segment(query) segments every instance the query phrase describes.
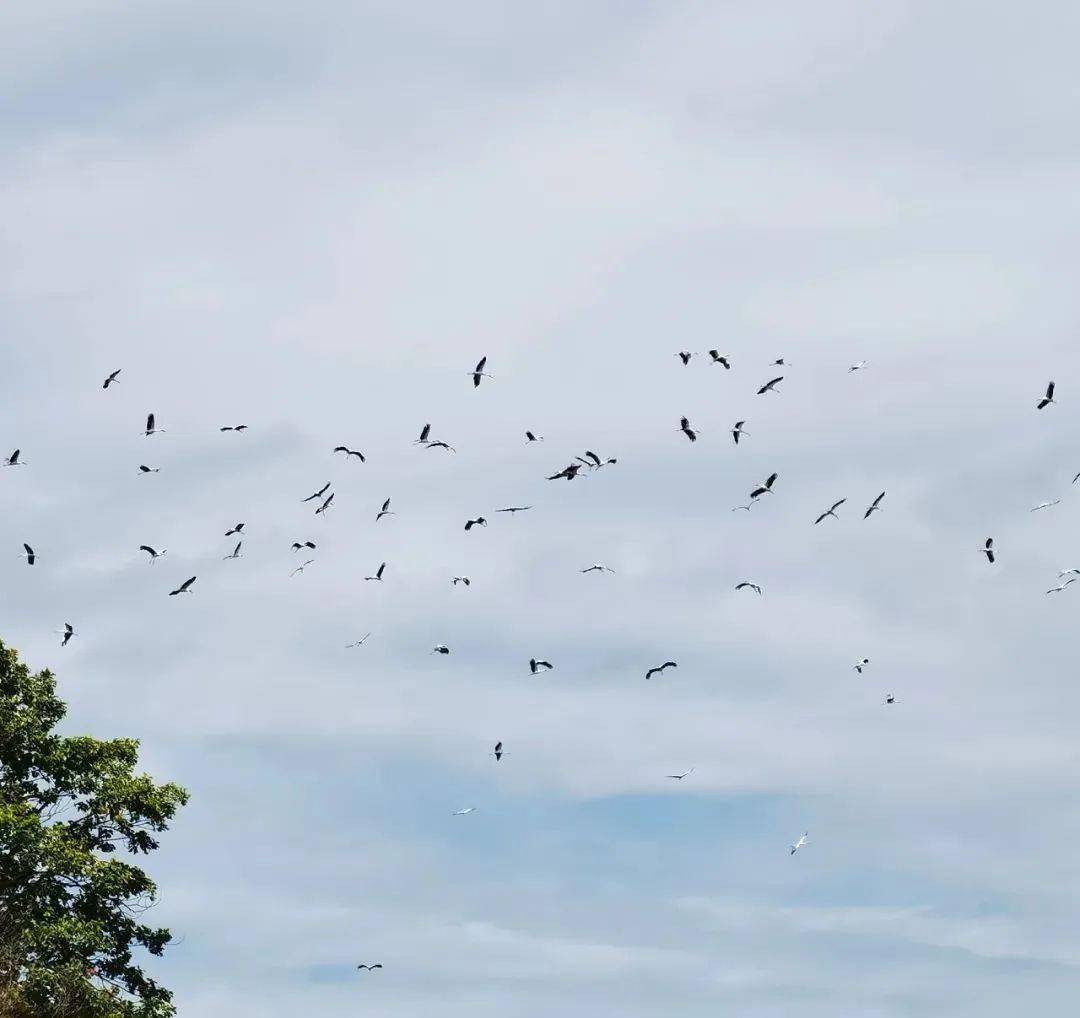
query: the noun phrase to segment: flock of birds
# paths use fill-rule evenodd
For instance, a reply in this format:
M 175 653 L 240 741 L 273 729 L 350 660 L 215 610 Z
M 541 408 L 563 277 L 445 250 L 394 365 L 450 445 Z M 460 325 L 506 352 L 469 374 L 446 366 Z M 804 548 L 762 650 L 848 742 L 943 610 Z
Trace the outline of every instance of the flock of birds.
M 618 463 L 617 457 L 602 457 L 590 449 L 563 468 L 547 476 L 548 481 L 574 480 L 585 471 L 596 471 Z M 733 507 L 732 511 L 751 511 L 760 499 L 775 493 L 779 475 L 774 471 L 760 484 L 750 490 L 748 503 Z M 301 500 L 301 504 L 316 503 L 313 515 L 320 516 L 333 509 L 335 494 L 328 482 Z M 414 444 L 430 450 L 437 449 L 451 454 L 457 451 L 445 441 L 432 438 L 430 424 L 425 424 Z M 239 537 L 225 561 L 242 557 L 245 522 L 239 521 L 225 531 L 225 537 Z M 1047 590 L 1045 594 L 1060 593 L 1080 578 L 1080 567 L 1060 571 L 1059 584 Z M 828 519 L 840 520 L 839 511 L 848 501 L 846 496 L 835 501 L 812 521 L 816 527 Z M 469 373 L 474 389 L 493 376 L 486 371 L 487 359 L 485 355 Z M 645 670 L 644 679 L 652 680 L 679 666 L 675 660 L 668 660 Z M 169 597 L 192 594 L 198 577 L 193 574 L 168 592 Z M 769 378 L 756 390 L 759 397 L 778 392 L 784 374 Z M 148 413 L 142 433 L 146 438 L 167 433 L 158 426 L 155 413 Z M 168 551 L 145 543 L 138 548 L 153 566 Z M 886 494 L 883 490 L 865 508 L 862 519 L 867 520 L 882 510 Z M 692 443 L 697 441 L 701 432 L 683 415 L 678 430 Z M 365 463 L 365 453 L 345 445 L 336 445 L 331 452 Z M 716 349 L 707 351 L 709 363 L 731 370 L 731 358 Z M 1040 411 L 1055 403 L 1055 384 L 1052 380 L 1035 406 Z M 531 675 L 555 669 L 553 662 L 534 657 L 528 661 Z M 997 560 L 994 539 L 989 536 L 979 550 L 991 566 Z M 730 432 L 735 445 L 752 434 L 745 430 L 746 420 L 735 421 Z M 13 468 L 28 465 L 17 448 L 2 460 L 3 466 Z M 747 579 L 735 584 L 735 591 L 748 591 L 764 596 L 763 586 Z M 395 514 L 390 497 L 384 499 L 375 516 L 375 523 Z M 601 562 L 579 569 L 582 574 L 611 574 L 616 571 Z M 69 621 L 58 632 L 62 637 L 61 647 L 66 647 L 78 633 Z M 512 516 L 534 509 L 532 505 L 510 505 L 494 511 Z M 26 542 L 21 556 L 30 567 L 35 565 L 39 554 Z M 292 552 L 314 551 L 318 545 L 312 540 L 292 542 Z M 365 581 L 381 583 L 388 565 L 384 560 Z M 789 855 L 794 855 L 810 841 L 807 830 L 790 846 Z M 106 390 L 120 381 L 121 368 L 108 373 L 101 387 Z M 487 518 L 479 516 L 465 520 L 464 531 L 488 525 Z M 501 740 L 496 742 L 491 755 L 498 764 L 507 753 Z M 221 425 L 219 432 L 242 433 L 249 429 L 246 424 Z M 289 575 L 301 574 L 316 560 L 304 557 Z M 687 367 L 697 354 L 691 351 L 679 351 L 675 356 Z M 669 780 L 683 781 L 695 772 L 693 766 L 684 772 L 666 775 Z M 861 675 L 870 664 L 869 657 L 861 657 L 852 667 Z M 467 575 L 452 576 L 452 585 L 470 587 L 471 581 Z M 371 972 L 383 969 L 382 963 L 359 964 L 356 969 Z M 371 632 L 345 646 L 350 650 L 364 646 Z M 450 655 L 450 647 L 441 643 L 432 648 L 431 654 Z M 466 816 L 477 812 L 477 807 L 471 806 L 452 812 L 452 816 Z M 140 463 L 138 469 L 141 474 L 159 473 L 158 467 Z M 1031 512 L 1041 511 L 1061 503 L 1058 499 L 1032 507 Z M 526 430 L 526 443 L 543 442 L 543 436 Z M 869 364 L 864 360 L 850 366 L 848 372 L 863 371 Z M 789 363 L 779 357 L 769 365 L 787 369 Z M 884 702 L 889 706 L 898 702 L 893 694 L 888 694 Z M 1072 480 L 1080 482 L 1080 472 Z

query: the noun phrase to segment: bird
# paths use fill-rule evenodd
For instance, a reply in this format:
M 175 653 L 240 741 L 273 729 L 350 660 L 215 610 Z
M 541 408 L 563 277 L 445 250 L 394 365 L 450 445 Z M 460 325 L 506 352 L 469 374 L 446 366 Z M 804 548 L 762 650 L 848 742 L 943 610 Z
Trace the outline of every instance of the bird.
M 1029 512 L 1035 512 L 1060 504 L 1061 499 L 1057 499 L 1049 502 L 1043 502 L 1029 510 Z
M 869 361 L 863 360 L 853 365 L 848 368 L 849 373 L 855 372 L 863 369 L 867 367 Z
M 1037 404 L 1037 409 L 1041 410 L 1047 406 L 1057 402 L 1054 398 L 1055 385 L 1054 381 L 1050 381 L 1048 384 L 1045 395 Z
M 470 586 L 471 582 L 470 578 L 467 576 L 456 576 L 452 578 L 452 585 L 455 586 L 459 583 L 463 583 L 466 587 Z
M 167 549 L 163 549 L 159 551 L 148 545 L 140 545 L 138 550 L 147 552 L 150 557 L 149 562 L 153 565 L 157 558 L 167 553 Z
M 362 451 L 350 449 L 348 446 L 340 445 L 335 447 L 333 451 L 336 455 L 337 452 L 343 452 L 346 454 L 346 458 L 357 457 L 362 463 L 367 461 Z
M 468 815 L 476 811 L 477 807 L 468 807 L 463 809 L 455 811 L 451 814 L 454 816 L 461 816 Z
M 575 462 L 570 464 L 561 471 L 546 478 L 549 480 L 554 480 L 564 478 L 571 481 L 577 477 L 582 468 L 580 463 Z
M 679 358 L 684 366 L 688 365 L 693 355 L 692 352 L 682 351 L 675 354 L 675 356 Z
M 346 645 L 346 649 L 356 648 L 362 646 L 370 636 L 372 634 L 368 633 L 358 640 L 350 644 Z
M 721 364 L 725 369 L 730 370 L 730 363 L 729 358 L 725 355 L 721 355 L 719 351 L 714 349 L 708 351 L 712 363 L 717 364 Z
M 4 459 L 4 466 L 14 466 L 25 465 L 25 461 L 21 461 L 20 458 L 21 449 L 15 449 L 9 456 Z
M 434 647 L 430 653 L 435 654 L 447 655 L 451 652 L 447 645 L 439 644 Z
M 431 423 L 426 423 L 422 428 L 418 439 L 413 443 L 422 445 L 426 444 L 430 435 L 431 427 Z
M 383 573 L 386 567 L 386 562 L 382 562 L 376 571 L 374 575 L 365 577 L 365 581 L 374 581 L 383 582 Z
M 884 490 L 880 495 L 876 497 L 870 506 L 866 510 L 864 514 L 864 520 L 869 518 L 875 511 L 880 511 L 881 505 L 886 493 Z
M 740 505 L 732 508 L 730 511 L 739 511 L 741 510 L 750 511 L 755 503 L 753 500 L 749 504 L 745 505 Z
M 732 432 L 733 439 L 735 444 L 738 445 L 740 438 L 744 436 L 749 436 L 750 433 L 746 432 L 743 428 L 746 422 L 744 421 L 737 421 L 733 427 Z
M 70 623 L 65 623 L 64 625 L 63 638 L 61 646 L 65 647 L 73 636 L 77 635 Z
M 689 775 L 694 772 L 695 768 L 691 767 L 689 770 L 680 774 L 672 774 L 666 775 L 667 778 L 675 780 L 682 780 Z
M 192 576 L 181 584 L 179 587 L 171 591 L 170 592 L 169 596 L 175 596 L 180 594 L 189 593 L 191 587 L 196 580 L 197 576 Z
M 982 553 L 986 555 L 989 563 L 993 564 L 995 561 L 994 540 L 992 537 L 988 537 L 985 542 L 983 549 L 981 549 Z
M 603 466 L 617 464 L 617 458 L 613 457 L 602 459 L 594 452 L 590 450 L 586 450 L 585 456 L 586 458 L 585 463 L 592 469 L 599 469 Z
M 896 700 L 893 694 L 888 694 L 884 702 L 888 705 L 896 704 Z
M 364 970 L 373 971 L 378 970 L 383 968 L 383 964 L 379 963 L 373 964 L 361 964 L 357 965 L 357 970 Z
M 105 379 L 102 386 L 103 389 L 106 389 L 112 384 L 117 381 L 122 369 L 117 369 L 109 374 Z
M 533 657 L 529 662 L 531 674 L 536 674 L 543 669 L 552 670 L 554 666 L 549 662 L 545 660 L 539 660 Z
M 791 846 L 789 855 L 793 855 L 808 842 L 808 832 L 805 832 L 798 840 L 795 844 Z
M 309 540 L 302 542 L 293 542 L 290 549 L 297 552 L 303 548 L 308 548 L 312 550 L 316 549 L 316 543 Z
M 815 525 L 818 524 L 828 517 L 838 518 L 835 510 L 847 501 L 845 497 L 836 502 L 827 510 L 817 517 L 815 521 Z
M 1063 591 L 1066 587 L 1077 580 L 1077 576 L 1070 576 L 1069 578 L 1057 586 L 1050 589 L 1045 592 L 1047 594 Z
M 495 745 L 493 753 L 496 761 L 501 761 L 503 754 L 503 743 L 499 740 Z
M 21 557 L 26 558 L 28 565 L 33 566 L 36 560 L 36 554 L 33 548 L 26 543 L 23 543 L 24 552 Z
M 298 566 L 290 573 L 290 577 L 295 575 L 298 573 L 302 573 L 306 570 L 306 566 L 313 563 L 316 560 L 306 560 Z
M 470 372 L 473 380 L 474 388 L 478 388 L 482 378 L 487 377 L 489 378 L 494 377 L 484 372 L 487 360 L 487 356 L 483 356 L 480 360 L 472 372 Z
M 315 511 L 315 516 L 323 513 L 329 509 L 334 498 L 334 494 L 332 491 L 325 500 Z
M 646 680 L 650 679 L 655 674 L 662 674 L 666 669 L 677 667 L 677 663 L 673 661 L 665 661 L 662 665 L 655 667 L 649 669 L 645 676 Z
M 320 489 L 301 501 L 304 503 L 321 498 L 325 492 L 329 489 L 331 482 L 326 482 L 326 484 Z
M 389 507 L 391 503 L 391 498 L 387 498 L 383 503 L 381 508 L 376 517 L 376 523 L 384 516 L 397 514 L 390 510 Z
M 768 493 L 772 493 L 772 488 L 778 477 L 778 473 L 774 472 L 762 484 L 751 491 L 750 496 L 752 500 L 756 499 Z
M 679 429 L 688 439 L 692 443 L 696 442 L 698 434 L 695 430 L 691 428 L 688 418 L 684 416 L 680 418 L 680 425 Z
M 768 381 L 757 391 L 757 395 L 762 395 L 772 391 L 777 391 L 776 386 L 783 380 L 784 376 L 778 376 Z
M 138 468 L 140 473 L 145 474 L 160 472 L 160 468 L 155 467 L 151 467 L 142 463 Z
M 427 449 L 435 449 L 440 448 L 455 454 L 457 450 L 444 441 L 439 440 L 435 440 L 427 443 Z
M 606 572 L 613 573 L 616 571 L 600 563 L 596 563 L 588 567 L 579 570 L 581 573 L 586 574 L 592 572 Z
M 532 443 L 542 441 L 544 440 L 543 436 L 538 436 L 533 432 L 527 429 L 525 433 L 527 443 Z
M 790 366 L 782 356 L 772 362 L 770 366 Z
M 859 674 L 863 674 L 863 669 L 870 663 L 870 659 L 865 657 L 859 660 L 853 667 Z
M 485 518 L 481 517 L 478 517 L 474 519 L 468 519 L 463 528 L 467 531 L 471 530 L 475 526 L 487 526 L 487 522 Z
M 742 581 L 735 586 L 736 591 L 746 588 L 753 590 L 759 595 L 764 594 L 761 586 L 755 583 L 747 581 Z
M 156 419 L 154 413 L 149 413 L 146 419 L 145 436 L 149 436 L 158 433 L 164 433 L 163 429 L 156 429 Z
M 223 426 L 219 428 L 219 432 L 226 432 L 231 431 L 240 433 L 248 429 L 248 427 L 245 423 L 240 425 L 230 426 Z
M 224 560 L 238 559 L 241 555 L 240 554 L 240 550 L 242 545 L 242 541 L 239 541 L 236 545 L 231 554 L 224 556 Z
M 1071 568 L 1067 569 L 1060 570 L 1058 574 L 1058 579 L 1065 575 L 1074 574 L 1080 575 L 1080 569 L 1076 568 Z
M 534 507 L 530 505 L 528 506 L 511 506 L 498 509 L 495 512 L 515 514 L 522 511 L 526 511 L 531 509 Z
M 225 532 L 225 536 L 228 537 L 241 532 L 245 526 L 245 522 L 239 522 L 231 528 Z

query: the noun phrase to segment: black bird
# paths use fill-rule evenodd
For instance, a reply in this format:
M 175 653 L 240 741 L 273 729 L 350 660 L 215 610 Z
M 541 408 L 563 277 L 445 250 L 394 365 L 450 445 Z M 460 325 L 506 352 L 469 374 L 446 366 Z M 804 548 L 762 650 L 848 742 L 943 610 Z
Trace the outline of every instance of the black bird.
M 543 441 L 543 436 L 537 436 L 531 431 L 525 431 L 526 438 L 528 443 Z
M 480 360 L 471 374 L 473 379 L 474 388 L 478 388 L 482 377 L 493 377 L 485 373 L 484 369 L 486 365 L 487 357 L 483 356 Z
M 241 557 L 240 552 L 242 545 L 242 541 L 237 543 L 232 553 L 224 557 L 224 560 L 228 560 L 237 559 Z
M 535 674 L 542 669 L 552 670 L 553 666 L 551 663 L 545 660 L 540 660 L 533 658 L 529 661 L 531 673 Z
M 645 675 L 646 680 L 650 679 L 655 674 L 662 674 L 666 669 L 677 667 L 677 663 L 673 661 L 668 661 L 657 667 L 650 668 Z
M 884 490 L 872 503 L 866 510 L 864 516 L 864 520 L 869 518 L 875 511 L 880 511 L 881 506 L 880 505 L 884 498 L 886 493 Z
M 248 429 L 248 427 L 245 423 L 237 426 L 223 426 L 219 428 L 219 432 L 226 432 L 231 431 L 238 432 L 242 432 Z
M 487 522 L 485 518 L 481 517 L 477 517 L 476 519 L 469 519 L 463 528 L 467 531 L 471 530 L 475 526 L 487 526 Z
M 70 623 L 65 623 L 63 638 L 61 646 L 65 647 L 73 636 L 76 635 L 75 631 Z
M 148 436 L 159 432 L 163 433 L 163 429 L 157 429 L 156 424 L 155 415 L 151 413 L 147 415 L 145 431 L 144 434 Z
M 372 965 L 364 964 L 359 964 L 357 967 L 358 970 L 365 970 L 372 971 L 382 969 L 383 965 L 380 963 L 370 964 Z
M 743 589 L 753 589 L 758 595 L 762 595 L 763 591 L 760 585 L 747 581 L 743 581 L 738 583 L 735 588 L 737 591 Z
M 818 524 L 828 517 L 838 518 L 835 510 L 848 500 L 844 498 L 834 503 L 828 510 L 819 515 L 815 521 L 815 525 Z
M 437 644 L 430 653 L 437 653 L 443 655 L 449 655 L 450 649 L 446 645 L 442 644 Z
M 746 421 L 740 421 L 735 423 L 732 432 L 733 439 L 735 444 L 738 445 L 739 441 L 742 436 L 747 436 L 751 433 L 744 432 L 743 427 Z
M 15 449 L 4 461 L 4 466 L 13 466 L 24 465 L 24 462 L 19 459 L 21 449 Z
M 303 500 L 302 503 L 314 500 L 322 497 L 325 492 L 329 489 L 331 482 L 327 482 L 323 487 Z
M 512 506 L 498 509 L 495 512 L 504 513 L 516 514 L 517 512 L 530 510 L 533 506 Z
M 169 596 L 175 596 L 181 594 L 190 592 L 190 589 L 197 577 L 196 576 L 192 576 L 181 584 L 178 588 L 171 591 Z
M 146 545 L 139 546 L 139 550 L 144 551 L 150 555 L 150 563 L 153 564 L 159 556 L 166 554 L 167 549 L 163 549 L 160 551 L 155 550 L 153 547 Z
M 23 544 L 24 550 L 22 557 L 26 558 L 28 565 L 32 566 L 36 560 L 36 554 L 33 548 L 25 543 Z
M 386 567 L 386 562 L 382 562 L 374 575 L 365 577 L 365 581 L 374 581 L 383 582 L 383 574 Z
M 890 694 L 886 697 L 885 703 L 889 705 L 895 704 L 896 701 L 894 695 Z
M 772 379 L 767 382 L 758 390 L 757 394 L 761 395 L 771 391 L 776 391 L 776 386 L 782 381 L 784 376 L 779 376 Z
M 316 509 L 315 514 L 318 515 L 327 511 L 334 499 L 334 494 L 332 491 L 330 494 L 320 506 Z
M 750 494 L 751 499 L 755 499 L 767 493 L 772 493 L 772 489 L 773 485 L 778 478 L 778 474 L 774 471 L 766 480 L 762 485 L 754 489 Z
M 499 740 L 495 745 L 493 754 L 496 760 L 499 761 L 502 759 L 503 753 L 503 743 Z
M 302 549 L 303 548 L 308 548 L 312 550 L 316 549 L 316 543 L 309 540 L 304 542 L 293 542 L 291 548 L 294 552 Z
M 1045 395 L 1037 404 L 1037 409 L 1040 410 L 1051 404 L 1057 402 L 1054 398 L 1055 384 L 1052 380 L 1048 384 Z
M 995 560 L 994 542 L 993 538 L 987 538 L 981 553 L 986 555 L 989 563 L 993 564 Z
M 688 418 L 684 416 L 680 419 L 680 426 L 679 430 L 684 433 L 691 443 L 696 442 L 698 435 L 696 431 L 691 428 Z
M 145 474 L 151 473 L 160 472 L 160 468 L 152 467 L 144 464 L 140 464 L 139 469 L 140 473 Z
M 571 481 L 577 477 L 582 468 L 580 463 L 575 462 L 571 464 L 558 473 L 547 477 L 548 480 L 554 480 L 564 478 Z
M 105 379 L 102 388 L 107 389 L 110 385 L 118 380 L 118 377 L 121 372 L 121 369 L 117 369 L 109 374 Z
M 728 357 L 725 355 L 721 355 L 718 350 L 713 349 L 708 351 L 712 363 L 717 364 L 721 364 L 725 369 L 730 370 L 730 363 Z
M 684 366 L 688 365 L 692 357 L 692 352 L 682 351 L 675 355 L 681 360 Z
M 395 513 L 389 509 L 391 502 L 391 498 L 387 498 L 382 505 L 382 506 L 376 517 L 376 523 L 385 515 L 394 515 Z
M 366 458 L 361 451 L 351 449 L 343 445 L 339 445 L 333 449 L 333 453 L 342 452 L 346 453 L 347 458 L 355 456 L 359 458 L 362 463 L 366 462 Z
M 225 532 L 225 536 L 228 537 L 238 533 L 241 533 L 245 525 L 245 522 L 239 522 L 230 529 Z

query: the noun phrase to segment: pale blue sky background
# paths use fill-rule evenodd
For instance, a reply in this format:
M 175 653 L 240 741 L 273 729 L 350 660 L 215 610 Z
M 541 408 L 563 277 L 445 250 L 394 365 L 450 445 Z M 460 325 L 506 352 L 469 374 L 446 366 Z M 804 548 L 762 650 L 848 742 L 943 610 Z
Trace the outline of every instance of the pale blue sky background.
M 37 2 L 3 9 L 0 132 L 0 441 L 30 464 L 0 475 L 3 638 L 58 674 L 74 730 L 142 737 L 146 767 L 194 795 L 151 866 L 164 891 L 156 917 L 183 940 L 153 967 L 191 1017 L 373 1014 L 389 1018 L 738 1016 L 742 1018 L 992 1018 L 1067 1013 L 1078 994 L 1076 589 L 1045 598 L 1059 568 L 1080 565 L 1072 475 L 1080 469 L 1076 286 L 1080 224 L 1078 13 L 1069 3 L 503 3 Z M 587 447 L 620 462 L 570 486 L 542 479 Z M 298 499 L 333 479 L 338 510 L 316 521 Z M 728 511 L 774 469 L 778 492 L 748 515 Z M 291 580 L 291 541 L 317 539 L 316 563 Z M 754 396 L 779 355 L 791 361 L 780 397 Z M 672 354 L 716 346 L 732 356 L 731 372 Z M 226 563 L 225 529 L 246 520 L 244 558 Z M 495 380 L 474 393 L 464 373 L 485 352 Z M 411 446 L 426 420 L 457 456 Z M 1062 404 L 1037 414 L 1033 403 L 1053 376 Z M 846 495 L 840 521 L 809 525 L 822 508 Z M 330 456 L 339 441 L 365 450 L 367 465 Z M 675 430 L 685 413 L 703 433 L 693 448 Z M 170 549 L 152 569 L 135 550 L 144 542 Z M 644 669 L 671 657 L 680 668 L 646 684 Z M 81 635 L 61 652 L 54 630 L 70 619 Z M 752 437 L 735 450 L 726 429 L 744 417 Z M 861 509 L 885 487 L 885 511 L 864 524 Z M 200 576 L 190 599 L 165 595 L 191 572 Z M 508 502 L 537 505 L 515 520 L 492 515 Z M 991 569 L 977 551 L 989 533 L 1001 552 Z M 554 661 L 554 673 L 528 676 L 533 653 Z M 25 539 L 41 554 L 32 571 L 16 557 Z M 764 599 L 731 590 L 743 578 L 765 585 Z M 171 435 L 139 435 L 148 410 Z M 812 842 L 792 860 L 786 847 L 807 827 Z M 615 576 L 579 576 L 595 560 L 615 567 Z M 480 513 L 492 526 L 465 535 L 462 522 Z M 361 959 L 386 964 L 374 977 L 353 970 Z M 399 515 L 373 525 L 387 495 Z M 385 584 L 362 582 L 385 559 Z

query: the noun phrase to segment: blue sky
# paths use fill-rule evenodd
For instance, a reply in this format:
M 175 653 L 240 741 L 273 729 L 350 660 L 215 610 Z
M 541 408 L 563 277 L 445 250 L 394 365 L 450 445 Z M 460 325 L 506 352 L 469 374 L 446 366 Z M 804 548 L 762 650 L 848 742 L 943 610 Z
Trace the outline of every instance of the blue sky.
M 0 12 L 7 49 L 0 120 L 1 438 L 29 464 L 1 476 L 4 639 L 58 675 L 72 730 L 141 737 L 146 768 L 187 785 L 193 797 L 150 866 L 163 891 L 155 916 L 181 940 L 152 970 L 175 991 L 181 1015 L 272 1017 L 369 1011 L 393 1018 L 710 1015 L 886 1018 L 1063 1012 L 1077 996 L 1080 941 L 1075 885 L 1075 589 L 1047 598 L 1059 569 L 1080 565 L 1076 536 L 1077 355 L 1076 10 L 1060 2 L 1013 10 L 965 2 L 429 4 L 315 2 L 306 6 L 49 0 Z M 572 485 L 544 480 L 587 447 L 620 461 Z M 337 510 L 317 520 L 299 500 L 332 480 Z M 729 511 L 774 470 L 778 489 L 748 514 Z M 789 360 L 781 395 L 755 396 L 777 356 Z M 292 540 L 316 540 L 315 564 L 293 578 Z M 731 372 L 674 353 L 715 347 L 731 356 Z M 226 528 L 245 520 L 243 558 L 226 563 Z M 483 353 L 495 378 L 474 391 L 465 374 Z M 412 445 L 425 422 L 456 454 Z M 1053 377 L 1062 403 L 1038 414 L 1033 404 Z M 364 449 L 367 464 L 332 457 L 338 443 Z M 646 684 L 644 670 L 669 658 L 680 667 Z M 684 413 L 702 433 L 693 447 L 676 430 Z M 63 652 L 54 631 L 67 620 L 80 634 Z M 143 542 L 169 549 L 153 567 L 136 550 Z M 885 488 L 884 511 L 864 523 L 861 511 Z M 1000 556 L 991 569 L 978 550 L 992 533 Z M 728 429 L 743 418 L 751 437 L 735 449 Z M 24 540 L 40 552 L 33 570 L 16 558 Z M 536 505 L 515 519 L 493 514 L 506 504 Z M 841 520 L 811 521 L 842 496 Z M 732 589 L 742 579 L 763 584 L 763 598 Z M 191 598 L 165 595 L 195 572 Z M 812 840 L 794 859 L 787 847 L 807 828 Z M 139 433 L 150 410 L 167 434 Z M 532 655 L 557 667 L 530 677 Z M 398 514 L 374 524 L 386 496 Z M 597 560 L 616 574 L 581 576 Z M 385 560 L 385 583 L 363 582 Z

